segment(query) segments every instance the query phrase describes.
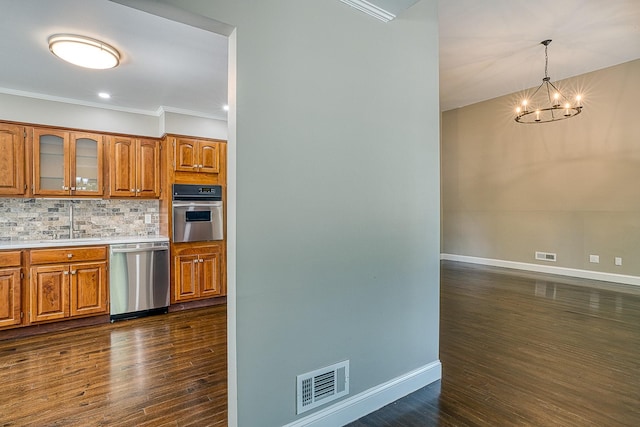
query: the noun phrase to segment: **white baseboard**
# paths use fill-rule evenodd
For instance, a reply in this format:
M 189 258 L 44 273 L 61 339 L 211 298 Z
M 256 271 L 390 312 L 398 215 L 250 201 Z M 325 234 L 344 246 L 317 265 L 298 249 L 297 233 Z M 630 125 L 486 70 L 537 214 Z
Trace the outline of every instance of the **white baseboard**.
M 640 286 L 640 277 L 636 276 L 618 274 L 560 267 L 549 265 L 544 265 L 501 260 L 460 255 L 441 253 L 441 260 L 448 260 L 499 267 L 560 275 L 578 278 L 595 280 Z
M 333 405 L 304 417 L 284 426 L 285 427 L 330 427 L 341 426 L 356 420 L 421 388 L 441 379 L 442 373 L 441 364 L 439 360 L 351 397 L 345 399 Z

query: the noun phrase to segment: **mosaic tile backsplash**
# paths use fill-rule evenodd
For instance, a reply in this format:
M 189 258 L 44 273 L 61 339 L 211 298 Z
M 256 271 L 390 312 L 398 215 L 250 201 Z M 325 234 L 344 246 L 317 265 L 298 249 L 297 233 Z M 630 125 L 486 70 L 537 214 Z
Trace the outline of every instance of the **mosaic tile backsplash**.
M 129 236 L 157 236 L 159 232 L 159 202 L 155 200 L 89 200 L 0 198 L 0 241 L 53 240 L 57 239 Z M 151 223 L 145 224 L 145 215 L 150 215 Z M 73 216 L 73 225 L 69 222 Z

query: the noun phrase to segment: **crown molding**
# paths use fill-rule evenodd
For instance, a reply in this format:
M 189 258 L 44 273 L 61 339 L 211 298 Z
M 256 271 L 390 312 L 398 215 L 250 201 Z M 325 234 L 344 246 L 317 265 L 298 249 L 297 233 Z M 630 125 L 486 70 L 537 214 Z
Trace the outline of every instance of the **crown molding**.
M 384 22 L 388 22 L 394 19 L 396 15 L 365 0 L 339 0 L 342 2 L 352 7 L 370 15 Z
M 117 111 L 152 116 L 158 116 L 155 112 L 147 110 L 137 109 L 124 107 L 120 107 L 98 103 L 83 101 L 75 99 L 49 95 L 45 94 L 5 88 L 0 88 L 0 93 L 3 94 L 36 99 L 47 101 L 57 102 L 74 105 Z
M 62 97 L 5 88 L 0 88 L 0 94 L 10 95 L 41 100 L 81 106 L 128 113 L 144 115 L 148 116 L 159 117 L 165 112 L 185 115 L 202 118 L 219 120 L 227 122 L 226 114 L 210 114 L 167 106 L 160 106 L 156 111 L 131 108 L 109 105 L 101 103 L 97 103 Z
M 209 114 L 191 110 L 176 108 L 169 106 L 161 106 L 156 110 L 155 115 L 159 116 L 165 113 L 171 113 L 184 115 L 201 118 L 218 120 L 227 122 L 226 114 Z

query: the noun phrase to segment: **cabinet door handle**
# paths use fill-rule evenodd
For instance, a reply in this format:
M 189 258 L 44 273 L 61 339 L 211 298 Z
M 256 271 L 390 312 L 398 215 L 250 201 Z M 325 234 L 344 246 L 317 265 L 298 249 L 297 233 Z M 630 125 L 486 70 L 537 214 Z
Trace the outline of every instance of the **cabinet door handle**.
M 64 271 L 63 275 L 64 274 L 65 275 L 69 275 L 69 271 Z
M 68 252 L 67 256 L 69 259 L 73 257 L 73 254 L 69 253 Z
M 76 187 L 71 187 L 71 190 L 75 191 L 76 189 Z
M 69 190 L 69 187 L 63 185 L 62 188 L 62 190 L 66 190 L 65 191 Z
M 72 275 L 76 275 L 77 270 L 76 272 L 76 270 L 72 270 L 71 273 Z
M 205 261 L 203 259 L 199 259 L 198 261 L 199 263 L 203 263 Z
M 141 191 L 142 190 L 138 189 L 137 188 L 136 193 L 140 193 Z
M 132 192 L 133 192 L 137 191 L 134 189 L 129 190 Z

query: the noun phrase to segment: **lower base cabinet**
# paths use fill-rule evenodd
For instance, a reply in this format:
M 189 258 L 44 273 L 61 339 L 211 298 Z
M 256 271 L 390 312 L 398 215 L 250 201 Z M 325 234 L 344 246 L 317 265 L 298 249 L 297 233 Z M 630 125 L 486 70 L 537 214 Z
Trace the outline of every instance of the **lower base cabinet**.
M 21 261 L 21 251 L 8 251 L 6 252 L 0 252 L 0 328 L 10 327 L 22 324 L 21 305 L 22 272 Z
M 29 319 L 32 323 L 103 314 L 107 314 L 109 310 L 107 286 L 107 276 L 106 247 L 72 248 L 31 250 L 30 283 L 30 298 Z M 56 263 L 64 259 L 76 261 L 68 263 Z
M 210 244 L 203 246 L 192 246 L 175 248 L 174 265 L 174 285 L 173 300 L 176 302 L 216 297 L 225 295 L 225 288 L 223 280 L 223 244 Z

